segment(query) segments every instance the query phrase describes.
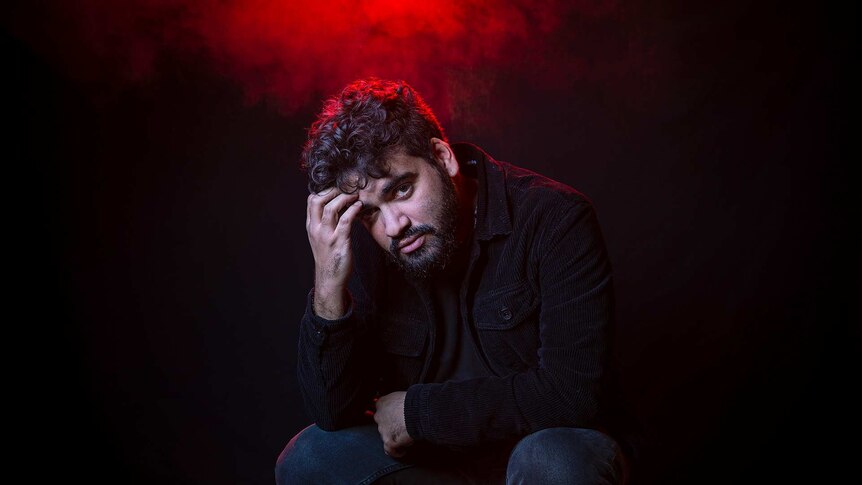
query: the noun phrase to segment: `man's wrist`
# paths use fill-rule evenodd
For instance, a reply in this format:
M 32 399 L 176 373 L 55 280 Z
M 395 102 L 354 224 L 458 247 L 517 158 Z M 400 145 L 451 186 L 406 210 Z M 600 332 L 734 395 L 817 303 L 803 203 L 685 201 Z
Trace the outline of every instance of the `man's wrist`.
M 349 297 L 345 287 L 331 288 L 324 287 L 320 288 L 316 286 L 313 293 L 312 306 L 314 313 L 319 317 L 328 320 L 337 320 L 343 317 L 347 313 L 349 305 Z

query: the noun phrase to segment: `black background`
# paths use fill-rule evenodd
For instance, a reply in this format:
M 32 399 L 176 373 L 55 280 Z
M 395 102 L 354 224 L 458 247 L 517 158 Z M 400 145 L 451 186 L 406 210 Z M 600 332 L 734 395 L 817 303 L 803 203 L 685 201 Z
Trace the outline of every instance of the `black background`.
M 596 205 L 615 268 L 621 357 L 626 394 L 646 430 L 640 484 L 778 483 L 793 478 L 829 484 L 842 475 L 851 450 L 838 442 L 857 429 L 850 367 L 859 355 L 858 243 L 849 229 L 860 220 L 850 166 L 859 162 L 849 150 L 851 106 L 849 70 L 856 12 L 779 4 L 720 3 L 709 7 L 665 2 L 648 18 L 674 66 L 667 86 L 617 97 L 611 87 L 585 81 L 570 91 L 536 89 L 529 72 L 498 74 L 484 119 L 498 119 L 494 125 L 456 116 L 446 120 L 450 139 L 474 141 L 496 157 L 551 176 L 588 194 Z M 288 115 L 265 102 L 245 103 L 240 87 L 188 56 L 167 54 L 159 59 L 156 79 L 103 92 L 73 78 L 12 31 L 40 31 L 33 20 L 3 32 L 8 126 L 4 129 L 10 273 L 6 399 L 17 405 L 6 417 L 22 432 L 18 448 L 37 464 L 27 469 L 41 477 L 90 479 L 124 483 L 272 483 L 275 458 L 289 438 L 307 424 L 294 376 L 297 329 L 313 270 L 304 229 L 305 180 L 297 165 L 299 150 L 320 99 Z

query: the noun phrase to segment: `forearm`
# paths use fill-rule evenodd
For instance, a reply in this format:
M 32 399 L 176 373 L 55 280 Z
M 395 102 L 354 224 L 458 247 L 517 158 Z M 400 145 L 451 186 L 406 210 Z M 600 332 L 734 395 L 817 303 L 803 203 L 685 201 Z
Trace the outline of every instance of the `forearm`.
M 297 364 L 297 375 L 306 410 L 317 425 L 326 430 L 338 429 L 367 420 L 365 412 L 372 404 L 374 382 L 369 377 L 368 366 L 372 364 L 367 351 L 368 346 L 363 344 L 365 339 L 363 329 L 350 305 L 344 317 L 334 320 L 326 320 L 319 317 L 313 312 L 313 296 L 311 293 L 300 325 Z
M 419 384 L 409 387 L 405 403 L 405 417 L 408 433 L 415 439 L 443 445 L 474 446 L 485 442 L 518 438 L 542 429 L 561 426 L 589 427 L 595 424 L 597 396 L 595 390 L 599 375 L 580 378 L 567 382 L 547 369 L 531 369 L 525 372 L 502 377 L 489 377 L 438 384 Z

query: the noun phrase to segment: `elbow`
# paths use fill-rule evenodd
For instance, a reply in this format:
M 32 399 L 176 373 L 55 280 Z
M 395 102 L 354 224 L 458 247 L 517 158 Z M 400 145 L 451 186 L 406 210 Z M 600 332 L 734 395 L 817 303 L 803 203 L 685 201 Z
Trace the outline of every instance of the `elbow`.
M 357 416 L 354 412 L 339 412 L 332 410 L 325 410 L 318 407 L 316 412 L 310 410 L 310 415 L 317 427 L 326 432 L 335 431 L 362 424 L 362 415 Z
M 321 430 L 329 432 L 334 431 L 338 431 L 350 427 L 356 426 L 360 424 L 363 424 L 360 419 L 355 419 L 351 416 L 336 416 L 329 415 L 325 416 L 322 416 L 314 422 Z
M 326 417 L 324 418 L 315 420 L 315 424 L 322 430 L 328 432 L 337 431 L 344 428 L 338 426 L 336 421 L 330 417 Z
M 582 382 L 581 385 L 563 389 L 562 393 L 558 394 L 559 398 L 556 402 L 557 414 L 565 422 L 560 425 L 575 427 L 593 427 L 600 419 L 600 394 L 591 383 Z
M 581 386 L 578 386 L 570 391 L 564 400 L 568 418 L 574 426 L 583 427 L 591 427 L 598 421 L 600 412 L 599 399 L 600 393 L 596 383 L 592 382 L 583 382 Z

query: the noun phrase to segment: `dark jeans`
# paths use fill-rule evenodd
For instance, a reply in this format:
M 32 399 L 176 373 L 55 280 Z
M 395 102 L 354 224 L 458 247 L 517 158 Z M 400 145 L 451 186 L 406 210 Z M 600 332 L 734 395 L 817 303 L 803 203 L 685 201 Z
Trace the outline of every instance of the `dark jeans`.
M 617 443 L 610 437 L 596 430 L 577 428 L 550 428 L 530 434 L 516 443 L 490 445 L 458 452 L 442 447 L 419 443 L 412 445 L 404 457 L 396 459 L 384 454 L 382 441 L 375 425 L 367 425 L 330 432 L 323 431 L 314 424 L 299 432 L 278 456 L 275 473 L 277 485 L 302 484 L 492 484 L 496 485 L 527 484 L 622 484 L 624 472 L 623 456 Z

